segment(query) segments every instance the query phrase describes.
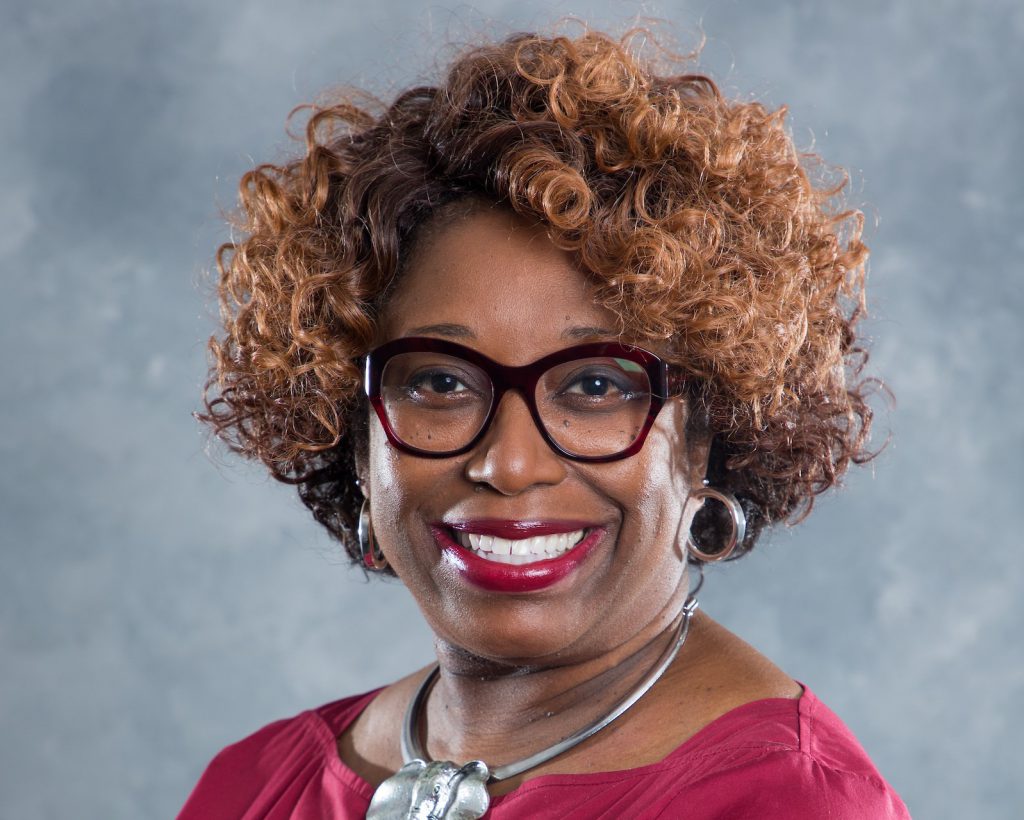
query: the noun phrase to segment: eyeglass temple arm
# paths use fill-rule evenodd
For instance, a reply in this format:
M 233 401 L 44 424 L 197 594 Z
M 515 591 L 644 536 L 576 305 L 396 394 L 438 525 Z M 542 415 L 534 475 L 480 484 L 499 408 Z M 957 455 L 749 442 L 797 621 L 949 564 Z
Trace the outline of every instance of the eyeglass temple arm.
M 689 381 L 684 370 L 677 365 L 666 363 L 666 380 L 667 394 L 666 398 L 683 395 L 686 391 L 687 386 Z

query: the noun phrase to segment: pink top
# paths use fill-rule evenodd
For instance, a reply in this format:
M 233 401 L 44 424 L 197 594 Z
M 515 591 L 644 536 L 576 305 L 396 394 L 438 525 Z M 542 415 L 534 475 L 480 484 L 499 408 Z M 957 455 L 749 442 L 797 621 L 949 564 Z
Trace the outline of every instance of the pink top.
M 836 715 L 805 688 L 800 699 L 765 699 L 741 706 L 716 719 L 658 763 L 620 771 L 574 775 L 548 775 L 531 779 L 509 794 L 492 798 L 488 820 L 615 818 L 759 819 L 794 818 L 910 818 L 905 805 L 877 771 L 861 746 Z M 364 818 L 374 789 L 339 759 L 335 739 L 376 695 L 372 692 L 329 704 L 271 724 L 219 753 L 210 763 L 179 816 L 179 820 Z

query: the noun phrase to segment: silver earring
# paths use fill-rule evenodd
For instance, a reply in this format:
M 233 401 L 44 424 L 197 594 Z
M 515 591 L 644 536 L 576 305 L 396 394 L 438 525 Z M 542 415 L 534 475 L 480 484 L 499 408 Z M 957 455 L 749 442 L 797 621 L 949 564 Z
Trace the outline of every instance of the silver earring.
M 691 497 L 699 500 L 704 499 L 712 499 L 723 504 L 729 513 L 731 525 L 731 532 L 723 548 L 712 553 L 705 552 L 693 541 L 692 536 L 688 534 L 686 544 L 689 554 L 699 561 L 708 563 L 725 560 L 743 540 L 745 536 L 746 524 L 746 518 L 742 508 L 735 496 L 728 492 L 716 489 L 709 486 L 704 486 L 691 492 Z
M 363 502 L 359 516 L 357 532 L 357 537 L 359 545 L 361 562 L 368 571 L 382 572 L 388 568 L 388 561 L 381 551 L 374 537 L 370 515 L 370 505 L 368 499 Z

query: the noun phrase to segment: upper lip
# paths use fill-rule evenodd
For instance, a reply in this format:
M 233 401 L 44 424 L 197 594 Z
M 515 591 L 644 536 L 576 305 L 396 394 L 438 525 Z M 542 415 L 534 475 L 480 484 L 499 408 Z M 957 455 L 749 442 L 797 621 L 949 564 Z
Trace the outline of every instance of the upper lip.
M 596 526 L 594 523 L 575 520 L 514 520 L 492 519 L 472 519 L 470 520 L 443 521 L 442 525 L 458 532 L 472 533 L 510 539 L 516 539 L 573 532 Z

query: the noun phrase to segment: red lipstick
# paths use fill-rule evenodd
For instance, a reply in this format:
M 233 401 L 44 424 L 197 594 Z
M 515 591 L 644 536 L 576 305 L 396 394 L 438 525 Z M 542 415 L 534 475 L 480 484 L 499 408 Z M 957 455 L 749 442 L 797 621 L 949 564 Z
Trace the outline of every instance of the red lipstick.
M 442 525 L 459 532 L 471 532 L 483 535 L 488 535 L 511 539 L 518 539 L 571 532 L 590 528 L 595 525 L 580 521 L 560 520 L 530 521 L 494 519 L 476 519 L 469 521 L 446 522 Z
M 488 591 L 504 593 L 527 593 L 547 588 L 571 574 L 586 558 L 605 532 L 604 528 L 579 522 L 563 521 L 511 521 L 488 519 L 430 525 L 444 562 L 470 583 Z M 516 539 L 576 531 L 582 529 L 590 530 L 578 544 L 560 556 L 524 564 L 506 564 L 482 558 L 453 539 L 449 530 Z

